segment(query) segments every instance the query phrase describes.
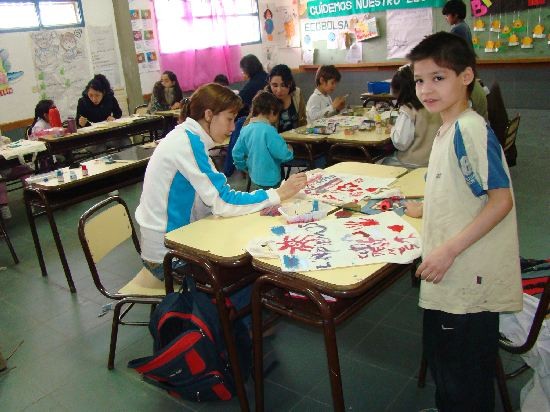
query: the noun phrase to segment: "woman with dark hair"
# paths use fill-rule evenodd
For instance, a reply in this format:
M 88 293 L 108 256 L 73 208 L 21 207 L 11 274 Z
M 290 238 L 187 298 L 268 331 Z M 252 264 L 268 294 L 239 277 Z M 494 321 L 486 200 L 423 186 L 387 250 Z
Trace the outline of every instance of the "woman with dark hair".
M 239 95 L 243 102 L 243 107 L 239 112 L 238 117 L 243 116 L 248 116 L 253 98 L 256 94 L 266 86 L 268 77 L 262 65 L 262 64 L 256 56 L 252 54 L 248 54 L 241 59 L 240 66 L 244 77 L 247 82 L 239 93 Z
M 81 97 L 78 101 L 76 119 L 78 127 L 82 127 L 98 122 L 109 120 L 113 120 L 122 116 L 122 111 L 111 87 L 109 82 L 105 76 L 101 74 L 97 74 L 87 85 Z
M 107 78 L 101 74 L 97 74 L 87 85 L 81 97 L 78 101 L 76 117 L 77 127 L 83 127 L 88 126 L 94 123 L 105 121 L 111 121 L 122 117 L 122 111 Z M 128 137 L 125 137 L 114 140 L 105 142 L 104 144 L 94 145 L 89 147 L 89 151 L 93 153 L 99 153 L 104 152 L 110 148 L 118 148 L 131 145 L 131 141 Z
M 181 106 L 181 102 L 183 98 L 183 94 L 176 75 L 171 71 L 165 71 L 161 76 L 161 80 L 155 83 L 148 108 L 148 112 L 151 113 L 162 110 L 179 109 Z
M 289 67 L 283 64 L 280 64 L 273 67 L 269 75 L 266 90 L 275 95 L 282 105 L 282 109 L 279 116 L 278 132 L 281 133 L 307 124 L 306 111 L 306 106 L 300 90 L 296 85 Z

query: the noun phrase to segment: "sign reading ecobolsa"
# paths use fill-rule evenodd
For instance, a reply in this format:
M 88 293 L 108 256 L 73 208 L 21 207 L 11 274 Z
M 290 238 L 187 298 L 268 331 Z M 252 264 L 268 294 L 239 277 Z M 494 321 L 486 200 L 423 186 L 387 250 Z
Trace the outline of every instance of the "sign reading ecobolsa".
M 307 2 L 308 17 L 311 19 L 335 17 L 356 14 L 361 14 L 378 11 L 399 9 L 429 7 L 442 7 L 446 0 L 314 0 Z

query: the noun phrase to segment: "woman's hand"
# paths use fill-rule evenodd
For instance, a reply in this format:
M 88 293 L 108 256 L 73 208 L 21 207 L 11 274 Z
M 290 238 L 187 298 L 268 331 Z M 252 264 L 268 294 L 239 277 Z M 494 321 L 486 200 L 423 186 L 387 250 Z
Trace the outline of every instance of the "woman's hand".
M 276 190 L 279 196 L 281 201 L 283 201 L 292 197 L 307 185 L 307 177 L 305 173 L 298 173 L 290 176 L 289 179 L 283 181 L 280 187 Z
M 106 120 L 107 121 L 114 121 L 115 119 L 116 118 L 112 116 L 108 116 Z
M 181 108 L 181 102 L 175 102 L 171 107 L 172 110 Z
M 88 119 L 82 116 L 80 116 L 78 120 L 78 122 L 80 126 L 80 127 L 84 127 L 88 123 Z
M 410 217 L 417 218 L 421 218 L 423 215 L 423 202 L 417 202 L 409 201 L 405 203 L 405 214 Z

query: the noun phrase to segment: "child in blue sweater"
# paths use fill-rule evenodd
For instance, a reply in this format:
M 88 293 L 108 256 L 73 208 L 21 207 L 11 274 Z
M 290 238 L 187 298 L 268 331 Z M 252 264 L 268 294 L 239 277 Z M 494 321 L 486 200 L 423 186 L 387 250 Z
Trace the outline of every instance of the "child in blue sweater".
M 281 110 L 281 103 L 274 95 L 268 92 L 259 92 L 252 101 L 251 122 L 241 130 L 239 137 L 232 152 L 234 162 L 237 169 L 248 172 L 253 184 L 253 189 L 266 189 L 276 187 L 280 184 L 281 180 L 280 164 L 293 159 L 293 153 L 282 137 L 278 133 L 273 124 L 277 124 L 279 114 Z

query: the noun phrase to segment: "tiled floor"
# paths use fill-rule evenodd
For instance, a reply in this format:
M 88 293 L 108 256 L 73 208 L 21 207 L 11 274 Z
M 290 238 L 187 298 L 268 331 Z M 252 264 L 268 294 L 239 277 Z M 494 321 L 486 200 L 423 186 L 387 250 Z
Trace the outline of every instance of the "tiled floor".
M 6 225 L 22 262 L 14 266 L 4 244 L 0 244 L 0 264 L 8 267 L 0 273 L 0 348 L 6 357 L 21 340 L 23 344 L 9 361 L 11 372 L 0 375 L 0 411 L 169 411 L 173 410 L 222 411 L 239 411 L 238 402 L 197 404 L 177 401 L 162 391 L 142 382 L 138 375 L 126 367 L 127 360 L 151 354 L 151 340 L 146 328 L 122 327 L 119 336 L 115 371 L 106 369 L 111 315 L 97 317 L 106 301 L 93 286 L 78 240 L 76 228 L 79 217 L 95 200 L 60 211 L 56 215 L 78 292 L 74 295 L 69 294 L 48 226 L 43 218 L 38 226 L 44 243 L 45 257 L 50 276 L 42 279 L 19 193 L 11 193 L 11 208 L 14 216 Z M 408 278 L 403 278 L 338 330 L 338 336 L 346 406 L 354 411 L 416 411 L 433 405 L 433 384 L 417 390 L 416 377 L 420 355 L 421 313 L 417 306 L 417 289 L 411 289 Z M 322 337 L 318 330 L 284 320 L 266 344 L 266 364 L 276 360 L 278 364 L 266 379 L 266 409 L 272 411 L 331 411 L 331 399 Z M 548 256 L 550 186 L 548 180 L 550 115 L 542 111 L 521 111 L 522 117 L 518 139 L 519 159 L 512 172 L 517 202 L 521 251 L 523 256 L 543 258 Z M 117 286 L 136 271 L 141 263 L 127 250 L 122 250 L 106 266 L 106 277 Z M 139 199 L 140 185 L 121 190 L 121 195 L 134 211 Z M 519 406 L 519 390 L 530 376 L 525 374 L 509 383 L 514 406 Z M 135 314 L 147 317 L 147 310 L 141 309 Z M 507 366 L 516 361 L 506 357 Z

